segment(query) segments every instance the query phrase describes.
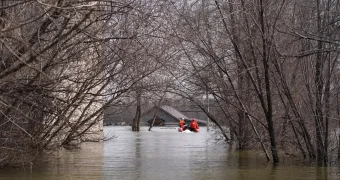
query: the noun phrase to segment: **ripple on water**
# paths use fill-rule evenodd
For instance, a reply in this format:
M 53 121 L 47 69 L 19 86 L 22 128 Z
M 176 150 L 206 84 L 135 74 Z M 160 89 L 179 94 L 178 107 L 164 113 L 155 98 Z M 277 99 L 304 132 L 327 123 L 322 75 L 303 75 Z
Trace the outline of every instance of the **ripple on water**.
M 228 151 L 225 144 L 221 141 L 217 143 L 213 141 L 214 137 L 212 132 L 207 132 L 205 128 L 201 128 L 201 132 L 197 133 L 179 133 L 176 128 L 153 128 L 151 133 L 145 127 L 138 133 L 130 131 L 130 128 L 124 127 L 104 127 L 104 133 L 113 132 L 116 136 L 113 140 L 102 143 L 86 143 L 81 146 L 83 148 L 70 151 L 66 150 L 62 150 L 49 156 L 41 157 L 45 162 L 44 166 L 34 167 L 32 172 L 20 169 L 0 171 L 0 179 L 17 179 L 34 180 L 38 179 L 55 180 L 92 179 L 90 180 L 105 179 L 149 180 L 198 179 L 221 179 L 236 180 L 241 179 L 264 180 L 299 179 L 338 179 L 339 168 L 330 167 L 325 169 L 319 169 L 312 166 L 291 164 L 278 166 L 274 167 L 267 163 L 262 154 L 251 152 L 244 152 Z

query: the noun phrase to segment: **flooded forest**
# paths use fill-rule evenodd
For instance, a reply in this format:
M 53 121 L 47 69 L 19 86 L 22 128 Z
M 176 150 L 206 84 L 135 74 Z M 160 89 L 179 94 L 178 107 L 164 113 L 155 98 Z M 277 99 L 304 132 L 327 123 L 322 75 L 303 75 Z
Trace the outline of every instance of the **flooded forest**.
M 340 106 L 339 102 L 340 84 L 340 0 L 193 0 L 187 1 L 161 0 L 4 0 L 0 2 L 0 167 L 32 167 L 41 153 L 62 148 L 71 148 L 87 141 L 102 141 L 104 110 L 109 107 L 115 109 L 117 113 L 131 106 L 135 109 L 129 131 L 140 131 L 140 117 L 145 109 L 144 102 L 160 106 L 169 99 L 183 99 L 196 105 L 206 116 L 226 145 L 231 146 L 236 150 L 261 151 L 263 160 L 272 164 L 280 164 L 284 158 L 294 158 L 313 162 L 320 167 L 326 166 L 340 159 L 340 132 Z

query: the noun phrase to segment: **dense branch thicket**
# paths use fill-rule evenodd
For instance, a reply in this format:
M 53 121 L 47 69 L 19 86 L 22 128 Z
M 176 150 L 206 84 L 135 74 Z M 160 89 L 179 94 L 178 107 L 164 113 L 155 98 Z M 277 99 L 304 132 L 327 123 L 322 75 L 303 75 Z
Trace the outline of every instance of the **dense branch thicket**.
M 231 137 L 239 149 L 251 149 L 258 146 L 262 148 L 266 155 L 269 148 L 274 163 L 279 162 L 279 148 L 283 154 L 290 154 L 297 155 L 297 149 L 302 157 L 316 158 L 319 165 L 327 164 L 329 152 L 335 151 L 339 120 L 338 90 L 339 42 L 339 1 L 286 1 L 269 1 L 265 0 L 249 1 L 245 0 L 237 1 L 217 1 L 207 2 L 198 0 L 190 3 L 173 3 L 168 19 L 173 25 L 174 37 L 180 42 L 183 54 L 183 59 L 191 65 L 183 65 L 190 71 L 186 77 L 180 76 L 178 83 L 182 84 L 187 90 L 182 91 L 182 95 L 194 101 L 206 112 L 213 122 L 222 125 L 231 131 Z M 209 93 L 210 104 L 214 104 L 216 110 L 214 114 L 208 112 L 206 91 Z
M 25 156 L 42 150 L 67 145 L 85 138 L 87 132 L 102 121 L 102 111 L 109 105 L 116 108 L 128 105 L 136 106 L 132 126 L 133 130 L 138 131 L 140 114 L 143 110 L 142 99 L 151 99 L 158 96 L 155 102 L 171 93 L 188 99 L 195 103 L 218 127 L 228 143 L 233 144 L 239 149 L 261 148 L 268 159 L 278 164 L 280 155 L 297 155 L 317 161 L 321 166 L 328 163 L 330 153 L 340 148 L 337 142 L 340 112 L 338 96 L 339 92 L 339 34 L 340 0 L 310 1 L 284 0 L 239 0 L 192 1 L 138 0 L 133 1 L 69 0 L 37 0 L 0 1 L 0 165 L 16 162 L 18 157 L 23 163 L 31 161 L 32 156 Z
M 42 150 L 80 142 L 87 139 L 86 134 L 91 129 L 100 129 L 103 109 L 109 104 L 114 103 L 122 96 L 133 88 L 136 83 L 155 70 L 158 66 L 141 68 L 136 76 L 135 67 L 141 67 L 145 63 L 136 58 L 145 53 L 145 46 L 140 28 L 145 23 L 141 8 L 144 4 L 124 1 L 81 1 L 65 0 L 51 1 L 47 0 L 41 1 L 16 1 L 0 1 L 0 129 L 0 165 L 31 162 L 35 155 Z

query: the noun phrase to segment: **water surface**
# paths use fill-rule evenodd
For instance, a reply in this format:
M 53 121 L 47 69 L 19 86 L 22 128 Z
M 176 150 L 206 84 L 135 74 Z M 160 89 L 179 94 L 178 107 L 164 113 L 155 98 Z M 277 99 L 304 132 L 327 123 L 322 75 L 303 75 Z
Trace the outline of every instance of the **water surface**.
M 313 180 L 324 179 L 340 179 L 339 168 L 335 167 L 322 168 L 318 168 L 312 165 L 306 165 L 298 163 L 282 163 L 278 166 L 274 166 L 270 163 L 267 163 L 265 158 L 261 153 L 251 152 L 240 152 L 229 150 L 227 145 L 220 141 L 215 141 L 216 137 L 212 131 L 207 132 L 205 128 L 201 128 L 201 132 L 197 133 L 181 133 L 177 132 L 176 128 L 153 128 L 151 132 L 143 127 L 141 132 L 132 132 L 129 127 L 112 126 L 110 127 L 104 127 L 104 134 L 109 135 L 114 135 L 113 140 L 100 143 L 86 143 L 81 146 L 81 149 L 67 150 L 63 149 L 55 153 L 40 157 L 40 162 L 36 164 L 32 169 L 22 169 L 0 170 L 0 179 L 25 179 L 29 180 L 34 179 L 58 180 L 65 179 L 105 179 L 109 180 L 113 179 L 142 180 L 156 180 L 160 179 L 164 180 L 183 179 L 198 180 L 202 179 L 259 180 L 285 180 L 292 179 L 296 180 L 309 179 Z

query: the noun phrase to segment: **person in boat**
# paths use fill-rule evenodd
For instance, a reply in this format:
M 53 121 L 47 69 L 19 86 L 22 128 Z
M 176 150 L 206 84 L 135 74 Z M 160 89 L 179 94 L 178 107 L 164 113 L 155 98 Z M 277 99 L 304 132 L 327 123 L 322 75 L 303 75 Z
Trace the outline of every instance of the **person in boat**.
M 179 127 L 184 127 L 185 126 L 185 122 L 183 118 L 180 118 L 179 121 Z
M 197 121 L 194 119 L 192 119 L 190 123 L 190 131 L 198 132 L 199 131 L 199 127 Z
M 188 128 L 185 123 L 184 118 L 180 118 L 179 121 L 179 131 L 182 132 L 180 131 L 185 131 L 187 128 L 188 130 Z

